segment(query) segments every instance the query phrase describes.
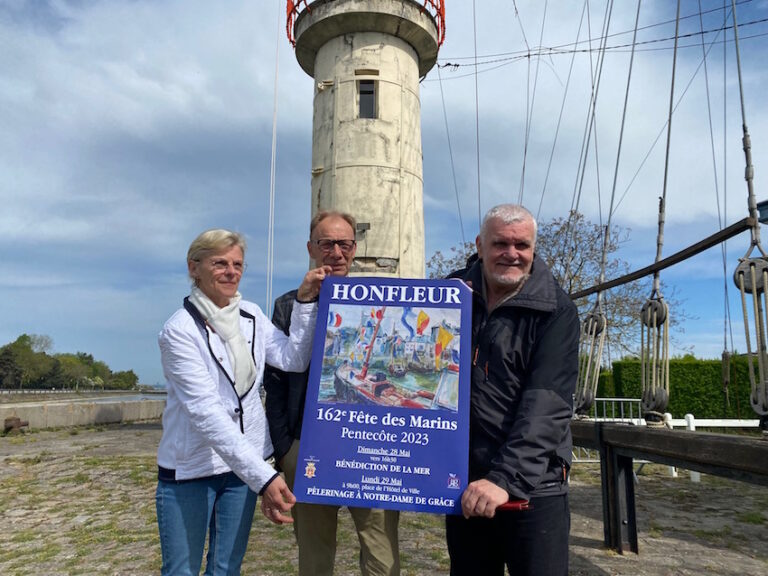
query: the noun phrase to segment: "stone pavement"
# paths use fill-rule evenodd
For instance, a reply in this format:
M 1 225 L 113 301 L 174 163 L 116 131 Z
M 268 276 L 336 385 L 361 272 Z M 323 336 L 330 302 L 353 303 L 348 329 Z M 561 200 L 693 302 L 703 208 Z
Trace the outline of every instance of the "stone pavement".
M 153 496 L 155 481 L 154 455 L 160 434 L 159 422 L 118 426 L 38 432 L 0 438 L 0 526 L 0 575 L 42 574 L 46 575 L 95 574 L 141 575 L 159 573 L 159 547 L 156 533 Z M 683 471 L 677 479 L 668 477 L 666 467 L 645 465 L 637 487 L 640 554 L 618 555 L 603 548 L 602 504 L 597 465 L 580 464 L 574 469 L 571 495 L 572 521 L 570 557 L 572 575 L 591 576 L 734 576 L 768 574 L 768 489 L 704 475 L 700 484 L 692 484 Z M 449 569 L 440 516 L 404 513 L 401 517 L 402 576 L 447 574 Z M 296 573 L 296 551 L 290 528 L 276 528 L 259 516 L 254 524 L 243 574 L 262 575 Z M 356 538 L 349 514 L 341 512 L 337 575 L 358 574 Z

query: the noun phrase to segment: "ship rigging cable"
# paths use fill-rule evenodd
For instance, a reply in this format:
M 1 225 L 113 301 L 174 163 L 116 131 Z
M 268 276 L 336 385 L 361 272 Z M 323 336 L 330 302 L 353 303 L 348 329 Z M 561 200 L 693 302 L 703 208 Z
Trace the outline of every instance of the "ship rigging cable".
M 597 74 L 595 79 L 595 66 L 591 61 L 591 50 L 590 53 L 590 67 L 592 74 L 592 91 L 588 108 L 587 116 L 580 157 L 580 163 L 577 170 L 577 175 L 572 198 L 571 211 L 578 211 L 579 209 L 584 178 L 586 173 L 586 166 L 593 133 L 596 135 L 595 121 L 596 117 L 596 109 L 601 83 L 603 66 L 605 59 L 605 52 L 602 48 L 598 53 L 598 61 L 596 66 Z M 606 4 L 606 11 L 603 23 L 604 39 L 610 26 L 613 7 L 613 0 Z M 589 21 L 589 11 L 588 13 L 588 23 Z
M 481 183 L 480 160 L 480 143 L 479 120 L 479 96 L 477 72 L 477 37 L 476 14 L 476 5 L 475 0 L 473 0 L 472 8 L 473 16 L 473 37 L 474 45 L 475 67 L 474 81 L 475 89 L 475 118 L 476 140 L 476 155 L 477 177 L 478 225 L 479 230 L 482 221 L 481 218 L 482 205 L 481 198 Z
M 525 97 L 526 95 L 524 142 L 523 160 L 517 204 L 521 204 L 522 200 L 525 166 L 527 151 L 532 109 L 531 84 L 530 80 L 531 62 L 531 58 L 526 58 L 526 86 Z M 522 38 L 526 48 L 526 54 L 530 55 L 530 48 L 517 4 L 515 0 L 513 0 L 514 17 L 517 22 L 521 32 Z M 547 3 L 545 0 L 544 15 L 544 20 L 546 17 L 546 7 Z
M 643 158 L 633 176 L 630 180 L 616 205 L 615 210 L 619 208 L 641 171 L 667 127 L 666 120 L 657 133 L 656 137 Z M 674 107 L 673 113 L 675 113 L 692 85 L 703 65 L 704 61 L 702 59 L 692 74 L 685 87 L 681 92 Z M 707 56 L 715 44 L 717 44 L 718 34 L 708 46 L 706 52 Z M 727 32 L 728 27 L 723 27 L 721 31 Z M 729 12 L 727 18 L 733 13 Z M 725 115 L 724 117 L 724 125 L 725 123 Z M 723 43 L 724 47 L 727 44 Z
M 570 63 L 559 114 L 552 145 L 549 156 L 547 167 L 540 197 L 539 205 L 536 214 L 537 221 L 540 215 L 546 191 L 560 129 L 566 102 L 575 61 L 576 52 L 573 52 Z M 576 41 L 578 42 L 581 32 L 587 7 L 588 0 L 584 1 L 578 29 L 576 36 Z
M 275 45 L 275 65 L 274 88 L 273 116 L 270 169 L 270 185 L 268 229 L 267 268 L 266 297 L 266 304 L 265 308 L 267 317 L 271 317 L 273 301 L 272 296 L 274 260 L 274 217 L 275 195 L 276 165 L 277 112 L 278 102 L 279 60 L 279 46 L 281 35 L 280 11 L 278 8 L 277 31 Z
M 586 164 L 592 133 L 594 128 L 595 112 L 599 90 L 605 53 L 598 51 L 597 79 L 595 80 L 595 68 L 591 61 L 591 51 L 590 53 L 590 72 L 592 76 L 592 88 L 585 127 L 574 189 L 572 196 L 572 201 L 566 226 L 566 245 L 570 244 L 573 232 L 573 218 L 578 212 L 583 181 L 586 170 Z M 601 37 L 605 38 L 610 25 L 613 2 L 607 3 L 603 24 L 603 33 Z M 571 258 L 567 258 L 562 281 L 567 285 L 570 283 L 570 272 Z M 587 5 L 587 15 L 588 29 L 591 37 L 591 28 L 589 14 L 589 8 Z
M 743 148 L 745 155 L 745 179 L 747 183 L 749 212 L 754 221 L 751 231 L 751 244 L 745 256 L 741 258 L 734 275 L 734 279 L 740 290 L 747 348 L 751 392 L 750 403 L 754 411 L 761 416 L 761 427 L 765 433 L 768 429 L 768 381 L 765 376 L 768 369 L 768 353 L 766 349 L 766 330 L 764 313 L 768 312 L 768 258 L 761 245 L 757 205 L 754 194 L 753 181 L 754 172 L 751 154 L 751 141 L 746 120 L 739 44 L 738 27 L 734 0 L 733 5 L 734 35 L 743 135 Z M 747 292 L 751 295 L 752 303 L 751 307 L 755 324 L 755 353 L 751 351 L 750 331 L 748 319 L 749 308 L 746 296 Z M 755 258 L 749 258 L 754 248 L 758 249 L 760 256 Z M 755 374 L 754 362 L 756 356 L 759 373 Z
M 522 204 L 523 200 L 525 179 L 526 163 L 532 123 L 534 107 L 541 60 L 537 58 L 532 93 L 530 87 L 530 80 L 528 80 L 526 93 L 527 97 L 525 140 L 518 198 L 518 204 Z M 547 13 L 548 1 L 545 0 L 539 39 L 539 46 L 542 43 Z M 530 70 L 531 60 L 529 57 L 528 62 L 528 78 L 530 78 Z M 522 30 L 522 21 L 520 24 Z
M 464 229 L 458 190 L 456 174 L 448 121 L 443 88 L 442 81 L 440 81 L 440 90 L 447 141 L 454 187 L 461 234 L 462 246 L 463 248 L 466 244 Z M 438 75 L 438 79 L 442 79 L 439 67 L 437 70 Z
M 722 384 L 724 399 L 724 417 L 726 417 L 729 404 L 730 362 L 731 355 L 727 345 L 727 332 L 730 325 L 730 313 L 728 296 L 726 242 L 723 242 L 720 247 L 723 270 L 724 290 L 724 304 L 723 351 L 721 356 L 722 362 L 721 366 Z M 707 52 L 703 37 L 700 36 L 704 71 L 704 81 L 707 104 L 708 123 L 712 161 L 715 197 L 718 217 L 718 224 L 721 231 L 724 226 L 724 221 L 720 207 L 720 198 L 713 126 L 707 57 Z M 701 0 L 698 0 L 699 12 L 699 29 L 704 30 L 703 16 L 701 16 Z M 724 196 L 724 205 L 726 200 Z
M 728 360 L 728 372 L 723 365 L 723 380 L 725 399 L 725 408 L 724 412 L 727 416 L 727 409 L 729 405 L 727 382 L 730 378 L 730 355 L 725 356 L 728 349 L 727 342 L 728 335 L 730 335 L 730 350 L 735 351 L 733 333 L 728 286 L 728 279 L 726 259 L 727 245 L 725 241 L 722 246 L 723 258 L 724 311 L 724 350 L 722 356 L 724 365 Z M 728 194 L 727 175 L 727 158 L 726 154 L 727 132 L 727 85 L 724 80 L 723 85 L 723 223 L 727 222 L 727 198 Z M 727 78 L 727 53 L 724 43 L 723 56 L 723 78 Z M 736 395 L 737 403 L 736 408 L 737 414 L 740 418 L 740 406 Z M 727 24 L 727 16 L 724 15 L 723 25 Z M 723 34 L 727 39 L 727 29 Z M 724 7 L 728 0 L 723 0 Z
M 602 352 L 607 330 L 607 320 L 602 307 L 602 291 L 598 291 L 594 308 L 585 318 L 582 324 L 582 331 L 580 341 L 581 350 L 580 357 L 579 376 L 575 401 L 575 410 L 579 413 L 587 413 L 591 407 L 596 396 L 602 356 Z M 621 123 L 618 140 L 617 152 L 607 222 L 604 227 L 599 282 L 604 282 L 614 202 L 626 119 L 634 60 L 634 50 L 630 58 Z M 632 40 L 636 39 L 642 0 L 638 0 L 637 5 L 635 24 L 635 34 Z
M 651 295 L 641 309 L 641 360 L 642 406 L 646 422 L 661 423 L 669 398 L 669 309 L 661 293 L 660 286 L 660 270 L 655 270 Z M 677 61 L 680 8 L 680 0 L 678 0 L 675 34 L 675 49 L 673 53 L 672 72 L 667 123 L 667 137 L 662 195 L 659 202 L 656 263 L 661 260 L 664 238 L 665 212 L 668 182 L 674 100 L 675 81 Z
M 680 21 L 692 18 L 700 17 L 715 12 L 724 12 L 723 27 L 713 30 L 707 31 L 706 33 L 718 31 L 722 31 L 729 27 L 726 22 L 730 16 L 731 9 L 726 7 L 724 2 L 723 8 L 715 8 L 708 10 L 695 12 L 685 16 L 680 16 Z M 546 49 L 549 50 L 556 50 L 560 53 L 560 49 L 578 46 L 582 44 L 587 44 L 591 47 L 593 41 L 602 40 L 604 38 L 592 38 L 590 37 L 584 40 L 577 40 L 576 42 L 557 45 Z M 503 56 L 526 56 L 530 50 L 519 50 L 517 51 L 489 54 L 480 57 L 483 58 L 497 58 Z M 654 28 L 666 26 L 675 22 L 677 20 L 673 19 L 638 27 L 638 32 Z M 635 31 L 631 29 L 609 34 L 606 38 L 614 38 L 630 34 Z M 762 19 L 745 22 L 740 24 L 741 28 L 748 25 L 765 22 L 767 19 Z M 474 60 L 472 56 L 453 57 L 454 60 Z M 653 40 L 653 42 L 674 40 L 674 36 L 666 38 Z M 735 4 L 739 5 L 752 2 L 755 0 L 741 0 Z M 500 60 L 484 62 L 486 63 L 502 61 Z M 587 50 L 576 50 L 584 53 Z M 641 42 L 638 45 L 644 44 L 648 42 Z M 632 46 L 632 44 L 627 44 L 623 46 Z M 699 33 L 704 33 L 703 28 Z M 568 49 L 568 53 L 573 52 Z
M 473 66 L 476 70 L 467 74 L 463 74 L 449 77 L 445 80 L 457 80 L 472 75 L 486 73 L 519 61 L 548 56 L 564 55 L 574 53 L 589 53 L 597 51 L 620 52 L 631 50 L 631 44 L 623 43 L 602 48 L 564 49 L 557 47 L 541 47 L 530 52 L 522 51 L 511 53 L 516 55 L 471 63 L 443 62 L 436 65 L 442 68 L 456 70 Z M 681 39 L 720 33 L 732 27 L 726 26 L 680 35 Z M 675 37 L 664 37 L 637 42 L 638 46 L 672 41 Z M 635 52 L 646 51 L 655 51 L 674 50 L 674 47 L 648 48 L 636 48 Z M 768 22 L 768 17 L 744 23 L 742 26 L 754 25 Z M 677 49 L 698 48 L 700 43 L 678 44 Z M 740 40 L 759 38 L 768 35 L 768 31 L 744 37 Z M 477 70 L 478 67 L 485 66 L 495 64 L 495 66 L 481 70 Z M 590 39 L 594 41 L 606 41 L 605 37 Z M 454 60 L 459 60 L 465 57 L 455 57 Z

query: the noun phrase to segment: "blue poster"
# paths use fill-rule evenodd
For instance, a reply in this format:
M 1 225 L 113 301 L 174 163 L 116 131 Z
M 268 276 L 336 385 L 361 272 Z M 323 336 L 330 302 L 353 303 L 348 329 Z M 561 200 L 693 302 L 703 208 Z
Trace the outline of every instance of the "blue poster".
M 449 514 L 461 512 L 460 496 L 467 484 L 471 329 L 471 290 L 458 280 L 415 280 L 409 279 L 328 277 L 322 284 L 294 489 L 297 500 L 304 502 Z

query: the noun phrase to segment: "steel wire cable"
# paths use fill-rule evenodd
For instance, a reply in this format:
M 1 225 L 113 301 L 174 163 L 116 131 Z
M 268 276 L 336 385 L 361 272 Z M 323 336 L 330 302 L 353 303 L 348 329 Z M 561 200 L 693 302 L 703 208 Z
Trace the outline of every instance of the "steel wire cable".
M 539 204 L 536 215 L 537 221 L 539 218 L 548 183 L 555 150 L 559 134 L 567 97 L 572 76 L 576 53 L 574 52 L 572 55 L 563 95 L 552 145 L 550 152 Z M 588 0 L 585 0 L 582 8 L 582 12 L 576 37 L 578 41 L 582 28 Z
M 537 61 L 534 77 L 533 88 L 530 98 L 530 105 L 526 105 L 526 119 L 525 140 L 518 198 L 518 204 L 523 204 L 525 177 L 527 157 L 533 116 L 533 111 L 536 98 L 536 92 L 538 81 L 541 60 L 540 57 Z M 548 0 L 545 0 L 539 40 L 539 46 L 542 43 L 546 20 Z M 530 70 L 530 59 L 528 59 L 528 66 Z M 530 94 L 530 87 L 526 92 Z
M 442 82 L 440 82 L 440 90 L 447 141 L 449 151 L 449 155 L 457 207 L 458 216 L 460 225 L 461 238 L 462 242 L 462 247 L 466 245 L 465 235 L 458 188 L 453 154 L 448 121 Z M 438 78 L 441 78 L 439 67 L 438 69 Z

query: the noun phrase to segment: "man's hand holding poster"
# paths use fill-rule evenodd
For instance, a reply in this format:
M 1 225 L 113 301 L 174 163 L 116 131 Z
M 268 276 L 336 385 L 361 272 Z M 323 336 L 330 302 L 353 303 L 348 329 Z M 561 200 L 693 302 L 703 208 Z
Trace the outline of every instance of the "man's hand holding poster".
M 461 513 L 460 497 L 467 484 L 471 319 L 471 291 L 459 281 L 329 277 L 322 284 L 304 416 L 294 494 L 303 502 L 441 513 Z

